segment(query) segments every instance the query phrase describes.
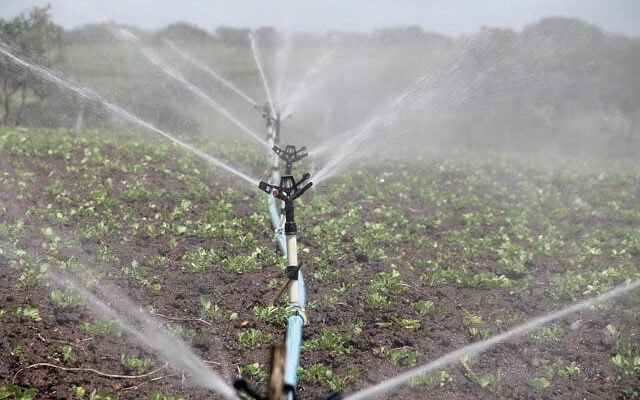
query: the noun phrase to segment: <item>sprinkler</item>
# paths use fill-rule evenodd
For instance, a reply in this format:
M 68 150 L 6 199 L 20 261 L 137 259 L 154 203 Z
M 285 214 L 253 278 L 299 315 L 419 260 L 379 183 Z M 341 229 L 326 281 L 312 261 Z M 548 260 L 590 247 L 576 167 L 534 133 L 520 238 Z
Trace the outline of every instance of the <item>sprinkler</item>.
M 269 184 L 276 185 L 281 182 L 281 177 L 279 165 L 279 159 L 283 158 L 286 163 L 285 175 L 291 175 L 292 171 L 292 163 L 306 156 L 308 153 L 302 153 L 306 150 L 303 146 L 300 150 L 296 150 L 295 146 L 286 146 L 285 150 L 282 150 L 278 147 L 280 143 L 280 135 L 281 117 L 280 112 L 276 109 L 272 108 L 271 104 L 268 102 L 261 106 L 255 107 L 262 112 L 262 117 L 265 121 L 267 129 L 267 140 L 268 144 L 273 151 L 269 153 L 269 163 L 271 167 L 271 176 L 269 180 Z M 267 199 L 269 212 L 275 234 L 275 239 L 282 254 L 286 257 L 287 251 L 287 247 L 285 238 L 283 204 L 271 195 Z
M 276 228 L 276 240 L 281 250 L 282 254 L 286 257 L 287 253 L 284 225 L 286 220 L 286 216 L 284 203 L 280 200 L 271 197 L 273 200 L 273 204 L 269 203 L 269 210 L 273 221 L 280 223 Z M 283 159 L 285 163 L 285 176 L 291 176 L 293 163 L 298 161 L 307 156 L 306 149 L 304 146 L 297 150 L 295 146 L 287 145 L 284 150 L 283 150 L 277 146 L 273 146 L 273 151 L 277 158 Z M 288 184 L 284 182 L 281 182 L 281 185 Z
M 286 274 L 287 282 L 279 294 L 288 289 L 289 302 L 288 307 L 290 311 L 284 345 L 275 345 L 272 349 L 271 372 L 267 390 L 267 395 L 264 397 L 250 387 L 244 379 L 239 379 L 234 382 L 234 386 L 239 393 L 256 400 L 280 400 L 284 398 L 291 400 L 297 400 L 297 371 L 302 343 L 302 326 L 308 322 L 305 311 L 306 293 L 303 275 L 297 259 L 297 228 L 295 220 L 295 212 L 294 201 L 303 194 L 312 186 L 314 182 L 307 182 L 311 175 L 307 173 L 297 182 L 292 175 L 288 174 L 281 177 L 279 186 L 262 181 L 258 188 L 275 198 L 283 202 L 285 218 L 284 229 L 286 238 L 287 262 Z M 337 400 L 341 399 L 341 394 L 335 392 L 321 398 L 325 400 Z M 302 158 L 301 150 L 296 152 L 294 146 L 287 146 L 295 151 L 288 153 Z
M 290 314 L 288 320 L 284 346 L 284 361 L 281 357 L 283 353 L 276 345 L 272 352 L 272 368 L 266 400 L 280 400 L 284 395 L 287 400 L 297 399 L 297 372 L 302 342 L 302 326 L 307 323 L 307 317 L 305 311 L 306 293 L 303 275 L 297 259 L 297 228 L 295 220 L 295 212 L 294 201 L 308 190 L 314 183 L 307 182 L 311 174 L 307 173 L 297 182 L 291 174 L 282 175 L 279 186 L 262 181 L 258 188 L 284 203 L 284 211 L 285 217 L 284 228 L 286 239 L 287 261 L 286 274 L 287 282 L 282 291 L 288 289 L 289 305 Z M 249 388 L 246 382 L 239 380 L 233 385 L 241 392 L 257 400 L 262 399 L 257 393 Z
M 268 102 L 261 106 L 259 105 L 254 106 L 262 113 L 262 117 L 265 121 L 267 129 L 267 138 L 269 141 L 273 140 L 273 144 L 278 145 L 280 138 L 280 125 L 281 121 L 280 112 L 276 109 L 272 109 L 271 105 Z
M 284 160 L 286 166 L 285 171 L 285 175 L 292 175 L 292 167 L 293 163 L 299 161 L 308 155 L 306 151 L 306 147 L 304 145 L 299 149 L 292 145 L 287 145 L 284 150 L 275 145 L 271 148 L 277 156 Z

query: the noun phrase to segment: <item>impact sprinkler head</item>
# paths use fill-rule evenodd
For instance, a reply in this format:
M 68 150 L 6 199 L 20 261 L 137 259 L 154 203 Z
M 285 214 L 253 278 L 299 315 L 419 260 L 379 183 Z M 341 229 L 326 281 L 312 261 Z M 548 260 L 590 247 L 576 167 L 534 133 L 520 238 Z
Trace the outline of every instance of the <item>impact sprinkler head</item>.
M 276 155 L 285 161 L 286 167 L 285 171 L 285 175 L 291 175 L 292 171 L 292 167 L 293 163 L 299 161 L 308 155 L 306 151 L 306 145 L 296 150 L 296 146 L 291 145 L 287 145 L 284 150 L 277 146 L 273 146 L 272 150 L 276 153 Z
M 299 181 L 295 181 L 292 175 L 282 175 L 280 185 L 273 185 L 262 181 L 258 184 L 259 189 L 287 203 L 291 203 L 309 189 L 313 184 L 313 182 L 307 182 L 303 187 L 299 187 L 310 178 L 310 173 L 305 173 Z

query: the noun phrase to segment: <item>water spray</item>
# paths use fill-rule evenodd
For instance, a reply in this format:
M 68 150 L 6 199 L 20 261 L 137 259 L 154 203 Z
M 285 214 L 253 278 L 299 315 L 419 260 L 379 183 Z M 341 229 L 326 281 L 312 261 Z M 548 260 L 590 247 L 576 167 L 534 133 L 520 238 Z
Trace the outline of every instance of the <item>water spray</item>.
M 184 75 L 171 66 L 149 47 L 143 45 L 134 34 L 123 28 L 113 31 L 116 36 L 139 46 L 147 59 L 162 70 L 166 74 L 175 80 L 181 83 L 185 88 L 205 102 L 208 106 L 226 118 L 243 132 L 264 146 L 268 147 L 268 144 L 253 131 L 239 120 L 225 108 L 199 88 L 186 79 Z
M 230 81 L 226 79 L 216 72 L 211 68 L 201 62 L 188 54 L 184 51 L 177 47 L 174 43 L 170 41 L 165 39 L 164 42 L 166 44 L 174 51 L 183 58 L 190 62 L 228 88 L 249 103 L 254 106 L 258 106 L 258 103 L 249 96 Z
M 270 107 L 270 112 L 273 113 L 275 112 L 275 108 L 271 93 L 263 68 L 262 63 L 259 56 L 255 39 L 254 35 L 249 31 L 249 39 L 252 52 L 255 61 L 268 99 L 268 103 Z M 275 115 L 271 115 L 275 118 Z
M 211 164 L 219 167 L 241 178 L 253 186 L 258 180 L 245 174 L 187 143 L 180 140 L 171 134 L 138 117 L 119 106 L 105 99 L 96 93 L 88 89 L 73 83 L 60 77 L 52 71 L 44 67 L 38 66 L 22 59 L 11 52 L 6 44 L 0 42 L 0 53 L 4 55 L 17 64 L 33 72 L 44 79 L 67 89 L 88 100 L 93 101 L 102 105 L 111 112 L 121 118 L 162 136 L 179 146 L 187 150 Z
M 510 330 L 485 340 L 462 347 L 424 365 L 410 370 L 348 396 L 343 400 L 361 400 L 370 399 L 391 391 L 423 374 L 448 365 L 466 357 L 474 357 L 503 342 L 536 330 L 549 323 L 560 319 L 623 295 L 629 292 L 640 288 L 640 280 L 636 280 L 619 286 L 596 297 L 579 302 L 560 310 L 537 317 Z
M 214 391 L 226 399 L 233 400 L 240 400 L 234 389 L 221 376 L 211 369 L 197 356 L 193 352 L 183 340 L 176 336 L 171 334 L 156 320 L 151 316 L 144 313 L 129 300 L 125 294 L 115 288 L 101 289 L 99 295 L 92 293 L 70 277 L 48 272 L 47 277 L 59 285 L 66 287 L 83 298 L 91 311 L 97 315 L 105 315 L 118 321 L 125 330 L 139 342 L 148 346 L 172 364 L 190 374 L 193 381 L 200 386 Z

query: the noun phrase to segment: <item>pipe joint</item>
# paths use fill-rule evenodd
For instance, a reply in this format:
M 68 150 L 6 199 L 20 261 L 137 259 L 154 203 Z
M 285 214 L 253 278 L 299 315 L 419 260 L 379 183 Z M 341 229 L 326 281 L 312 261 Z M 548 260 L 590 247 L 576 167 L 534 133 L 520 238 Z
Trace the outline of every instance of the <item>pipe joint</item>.
M 300 267 L 298 266 L 288 266 L 286 269 L 286 273 L 289 280 L 298 280 L 299 273 Z

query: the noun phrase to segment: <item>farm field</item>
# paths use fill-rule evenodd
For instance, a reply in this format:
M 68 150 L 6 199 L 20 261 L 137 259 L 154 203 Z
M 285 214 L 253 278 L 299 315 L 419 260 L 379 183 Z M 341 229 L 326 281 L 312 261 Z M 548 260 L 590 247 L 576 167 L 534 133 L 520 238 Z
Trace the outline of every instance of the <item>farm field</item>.
M 169 143 L 115 132 L 4 128 L 0 129 L 0 294 L 0 398 L 153 399 L 209 399 L 217 396 L 196 386 L 135 339 L 115 320 L 90 311 L 80 296 L 46 278 L 49 273 L 68 273 L 89 290 L 103 290 L 118 299 L 123 294 L 191 346 L 197 355 L 229 381 L 240 375 L 262 390 L 268 373 L 269 345 L 282 339 L 287 311 L 282 300 L 277 307 L 269 306 L 283 280 L 284 261 L 276 252 L 264 195 L 247 184 L 205 164 Z M 299 390 L 300 398 L 316 398 L 333 391 L 354 392 L 476 341 L 491 337 L 535 316 L 602 293 L 616 285 L 640 278 L 640 166 L 553 162 L 544 158 L 466 153 L 428 153 L 407 162 L 390 159 L 357 166 L 316 187 L 297 203 L 300 257 L 307 284 L 309 324 L 304 328 Z M 640 398 L 640 292 L 635 292 L 496 347 L 482 355 L 423 376 L 387 398 L 477 399 L 482 398 Z M 237 143 L 198 143 L 204 150 L 263 179 L 267 170 L 265 155 Z M 293 172 L 314 172 L 312 159 Z

